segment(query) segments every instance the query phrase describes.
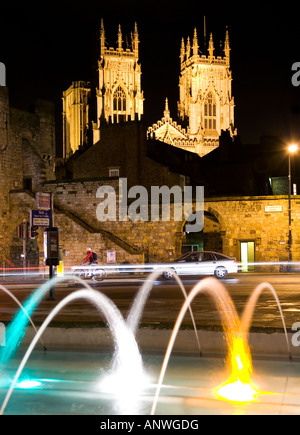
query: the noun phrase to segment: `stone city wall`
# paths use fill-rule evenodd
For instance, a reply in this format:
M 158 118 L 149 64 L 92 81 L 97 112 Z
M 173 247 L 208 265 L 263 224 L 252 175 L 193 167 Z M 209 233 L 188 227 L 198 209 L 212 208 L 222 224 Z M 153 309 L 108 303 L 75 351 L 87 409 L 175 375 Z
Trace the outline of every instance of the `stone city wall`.
M 106 262 L 106 250 L 116 249 L 116 259 L 118 263 L 126 261 L 131 262 L 140 262 L 144 260 L 161 261 L 168 259 L 174 259 L 180 252 L 180 242 L 182 226 L 182 222 L 145 222 L 141 221 L 137 222 L 128 221 L 124 222 L 114 221 L 103 222 L 98 220 L 96 215 L 97 207 L 103 200 L 96 197 L 96 193 L 99 187 L 111 185 L 118 193 L 119 179 L 104 179 L 100 180 L 75 180 L 44 183 L 44 190 L 53 193 L 55 208 L 55 226 L 60 226 L 60 241 L 65 240 L 64 251 L 68 253 L 65 259 L 67 263 L 78 262 L 86 248 L 90 247 L 98 253 L 100 262 Z M 68 242 L 70 238 L 71 248 Z M 77 233 L 72 232 L 77 229 Z
M 66 210 L 75 217 L 81 219 L 83 223 L 88 225 L 95 234 L 102 234 L 106 240 L 105 249 L 109 249 L 110 243 L 114 240 L 106 236 L 111 234 L 117 237 L 118 244 L 125 251 L 121 257 L 126 262 L 131 255 L 140 260 L 139 253 L 144 252 L 149 261 L 168 261 L 180 256 L 184 221 L 178 222 L 171 221 L 167 222 L 133 222 L 129 221 L 125 222 L 114 221 L 98 222 L 96 214 L 97 205 L 103 200 L 96 198 L 96 192 L 99 186 L 109 184 L 116 186 L 119 180 L 74 181 L 44 184 L 54 193 L 55 205 L 62 210 Z M 286 196 L 268 196 L 264 197 L 249 197 L 215 198 L 205 200 L 205 210 L 214 216 L 218 222 L 217 228 L 222 240 L 222 250 L 224 254 L 235 257 L 240 261 L 240 241 L 255 241 L 255 262 L 266 261 L 271 262 L 288 261 L 288 200 Z M 300 197 L 292 196 L 292 207 L 293 261 L 300 261 L 300 226 L 298 225 L 300 213 Z M 210 225 L 204 227 L 204 232 L 212 230 Z M 79 235 L 75 236 L 73 240 L 78 240 Z
M 99 263 L 107 263 L 107 250 L 115 250 L 117 263 L 127 262 L 139 263 L 145 260 L 161 262 L 173 260 L 180 255 L 183 236 L 183 221 L 177 222 L 141 222 L 98 221 L 96 214 L 97 207 L 102 200 L 95 196 L 100 185 L 118 186 L 118 179 L 105 180 L 73 180 L 61 182 L 44 182 L 43 190 L 53 193 L 55 206 L 54 225 L 60 228 L 60 242 L 63 252 L 63 259 L 66 267 L 80 263 L 88 246 L 99 254 Z M 224 254 L 240 259 L 240 242 L 245 241 L 255 241 L 255 262 L 269 262 L 288 261 L 288 196 L 270 196 L 268 197 L 249 197 L 213 198 L 205 200 L 205 211 L 215 218 L 216 224 L 205 225 L 203 232 L 209 234 L 218 232 L 222 241 L 222 250 Z M 30 209 L 35 208 L 34 197 L 27 192 L 14 190 L 9 193 L 10 201 L 9 218 L 6 223 L 10 237 L 8 241 L 10 247 L 22 242 L 15 240 L 16 225 L 29 216 Z M 300 196 L 292 196 L 292 207 L 293 261 L 300 261 L 300 228 L 299 224 L 300 212 Z M 41 259 L 43 248 L 43 240 L 40 234 L 38 241 Z
M 17 192 L 29 188 L 38 192 L 42 182 L 46 179 L 51 179 L 55 178 L 54 167 L 55 138 L 54 109 L 53 104 L 41 101 L 37 102 L 34 112 L 24 111 L 11 107 L 9 103 L 9 93 L 7 87 L 1 85 L 0 90 L 0 214 L 0 265 L 6 264 L 16 256 L 14 246 L 23 242 L 15 240 L 17 226 L 22 223 L 23 218 L 28 218 L 27 206 L 23 209 L 21 204 L 19 212 L 11 203 L 11 192 Z
M 255 241 L 255 262 L 261 262 L 265 261 L 269 262 L 288 261 L 288 233 L 289 229 L 288 200 L 288 196 L 266 196 L 264 197 L 234 197 L 209 199 L 205 201 L 205 209 L 217 217 L 220 223 L 220 233 L 223 240 L 223 253 L 240 259 L 240 241 Z M 300 261 L 300 196 L 292 196 L 292 232 L 293 238 L 292 249 L 294 261 Z

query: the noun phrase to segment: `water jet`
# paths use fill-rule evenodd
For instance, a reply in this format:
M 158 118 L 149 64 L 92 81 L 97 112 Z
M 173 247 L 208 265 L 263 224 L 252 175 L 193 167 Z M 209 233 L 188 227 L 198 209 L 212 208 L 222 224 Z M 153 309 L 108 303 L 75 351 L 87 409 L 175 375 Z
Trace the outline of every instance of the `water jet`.
M 145 304 L 155 279 L 161 271 L 156 271 L 138 292 L 128 316 L 125 320 L 113 302 L 100 292 L 92 289 L 78 278 L 77 281 L 85 287 L 67 296 L 53 309 L 35 335 L 24 355 L 20 356 L 21 348 L 16 348 L 16 357 L 11 354 L 6 371 L 13 374 L 5 379 L 1 379 L 0 396 L 4 389 L 8 388 L 2 404 L 1 415 L 5 412 L 9 401 L 8 410 L 18 409 L 18 399 L 22 391 L 27 391 L 27 399 L 30 391 L 36 391 L 32 397 L 41 397 L 36 408 L 32 404 L 37 413 L 41 406 L 41 413 L 47 413 L 41 402 L 47 403 L 47 396 L 56 395 L 56 401 L 60 403 L 62 391 L 65 402 L 69 397 L 72 402 L 70 408 L 57 408 L 59 413 L 111 413 L 122 414 L 149 413 L 154 414 L 159 402 L 160 412 L 183 414 L 207 412 L 208 406 L 212 413 L 235 412 L 237 402 L 241 408 L 246 403 L 253 408 L 242 408 L 244 413 L 248 409 L 266 412 L 300 411 L 300 396 L 294 395 L 291 387 L 284 378 L 284 387 L 278 384 L 266 389 L 280 392 L 275 396 L 270 396 L 267 403 L 257 385 L 261 384 L 264 390 L 269 376 L 270 367 L 276 367 L 277 362 L 255 362 L 258 367 L 263 366 L 263 376 L 259 377 L 253 367 L 253 361 L 247 340 L 251 321 L 257 300 L 263 289 L 269 287 L 264 283 L 255 290 L 249 299 L 241 320 L 237 314 L 232 299 L 223 285 L 213 278 L 203 279 L 187 294 L 182 284 L 177 280 L 185 299 L 173 329 L 170 333 L 169 343 L 162 357 L 161 353 L 149 356 L 146 350 L 141 351 L 136 342 L 135 337 Z M 77 351 L 64 349 L 63 354 L 52 361 L 55 350 L 50 348 L 41 359 L 35 346 L 59 310 L 78 298 L 82 298 L 91 302 L 106 319 L 112 336 L 114 346 L 111 352 L 103 358 L 104 351 L 87 350 Z M 226 364 L 223 368 L 223 358 L 207 356 L 200 359 L 193 354 L 183 355 L 179 353 L 174 354 L 174 344 L 178 334 L 182 320 L 188 309 L 192 316 L 192 303 L 201 293 L 210 297 L 216 306 L 222 322 L 227 349 Z M 295 359 L 289 364 L 279 362 L 294 384 L 299 383 L 299 362 Z M 79 370 L 80 376 L 72 369 L 68 378 L 64 377 L 68 370 L 68 364 L 73 363 L 75 353 L 79 361 L 84 360 Z M 33 298 L 32 313 L 51 283 L 47 283 L 37 290 L 37 295 Z M 91 381 L 90 368 L 91 360 L 97 372 Z M 223 383 L 229 368 L 230 373 L 228 382 Z M 78 394 L 78 405 L 72 404 Z M 61 277 L 56 281 L 67 280 L 67 277 Z M 200 339 L 197 346 L 201 352 Z M 91 412 L 91 403 L 96 403 Z M 97 408 L 97 403 L 101 403 L 101 409 Z M 72 356 L 68 357 L 68 352 L 73 352 Z M 126 381 L 120 386 L 120 380 Z

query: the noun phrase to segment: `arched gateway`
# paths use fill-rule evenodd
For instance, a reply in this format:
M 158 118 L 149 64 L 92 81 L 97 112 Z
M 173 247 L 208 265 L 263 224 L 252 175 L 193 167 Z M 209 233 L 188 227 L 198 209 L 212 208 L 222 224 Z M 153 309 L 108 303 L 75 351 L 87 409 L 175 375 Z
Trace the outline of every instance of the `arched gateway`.
M 222 221 L 221 217 L 217 211 L 212 209 L 209 206 L 208 210 L 204 210 L 204 221 L 203 230 L 199 232 L 190 232 L 186 231 L 186 224 L 183 225 L 183 234 L 181 252 L 184 253 L 190 251 L 194 251 L 205 250 L 218 252 L 223 253 L 222 229 L 220 221 Z

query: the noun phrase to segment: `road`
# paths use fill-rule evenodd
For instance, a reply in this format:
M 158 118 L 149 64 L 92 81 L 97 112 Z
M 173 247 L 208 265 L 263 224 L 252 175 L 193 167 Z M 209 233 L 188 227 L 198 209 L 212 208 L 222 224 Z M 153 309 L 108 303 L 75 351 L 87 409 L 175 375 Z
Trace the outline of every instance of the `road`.
M 295 322 L 300 322 L 300 275 L 293 273 L 262 274 L 238 273 L 220 281 L 228 292 L 240 316 L 241 315 L 251 294 L 260 283 L 266 282 L 272 285 L 280 301 L 287 328 L 290 329 Z M 161 280 L 153 282 L 153 286 L 146 303 L 141 321 L 141 326 L 147 326 L 172 328 L 182 306 L 184 302 L 184 297 L 177 282 Z M 142 276 L 124 275 L 108 278 L 101 282 L 86 281 L 92 288 L 101 291 L 113 301 L 124 316 L 126 316 L 137 293 L 145 281 Z M 282 319 L 274 295 L 268 290 L 264 290 L 261 294 L 255 307 L 252 325 L 253 329 L 267 329 L 271 331 L 282 329 Z M 79 325 L 90 326 L 104 322 L 96 309 L 88 302 L 84 300 L 79 300 L 64 307 L 55 318 L 53 323 L 57 325 Z M 198 327 L 209 329 L 221 329 L 221 317 L 214 301 L 205 295 L 200 295 L 193 301 L 192 310 Z M 82 287 L 72 282 L 63 281 L 55 286 L 55 300 L 47 300 L 48 293 L 39 304 L 33 315 L 34 323 L 41 324 L 55 305 L 69 294 Z M 6 280 L 0 281 L 22 304 L 34 290 L 45 281 L 28 279 L 17 282 Z M 18 309 L 15 302 L 5 292 L 0 292 L 0 322 L 9 322 Z M 186 277 L 182 279 L 187 294 L 199 280 L 194 278 Z M 183 327 L 191 327 L 191 321 L 188 312 L 183 322 Z

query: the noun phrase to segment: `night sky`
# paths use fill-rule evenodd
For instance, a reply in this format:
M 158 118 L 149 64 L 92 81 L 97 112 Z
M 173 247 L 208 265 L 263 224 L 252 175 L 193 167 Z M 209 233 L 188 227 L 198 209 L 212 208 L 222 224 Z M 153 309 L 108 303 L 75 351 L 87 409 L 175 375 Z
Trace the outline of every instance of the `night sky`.
M 140 40 L 140 59 L 142 70 L 142 87 L 145 99 L 145 118 L 151 124 L 163 116 L 165 98 L 168 97 L 172 117 L 176 120 L 177 112 L 179 73 L 179 59 L 181 38 L 193 37 L 194 28 L 197 28 L 200 49 L 203 49 L 203 21 L 206 16 L 207 35 L 213 32 L 215 48 L 224 40 L 226 29 L 228 25 L 231 47 L 231 67 L 233 78 L 232 88 L 235 101 L 235 123 L 243 143 L 257 143 L 262 135 L 281 135 L 287 142 L 300 139 L 300 87 L 294 87 L 291 82 L 293 62 L 300 62 L 300 21 L 296 2 L 276 2 L 263 6 L 256 2 L 223 2 L 219 8 L 217 0 L 208 7 L 201 1 L 185 1 L 179 2 L 163 1 L 113 1 L 108 4 L 100 0 L 96 1 L 63 0 L 59 2 L 14 2 L 13 6 L 1 4 L 0 25 L 0 62 L 5 62 L 11 105 L 26 109 L 35 98 L 51 99 L 55 102 L 58 120 L 60 121 L 62 92 L 76 80 L 91 81 L 93 85 L 97 77 L 97 61 L 99 57 L 99 33 L 101 18 L 103 18 L 108 46 L 116 47 L 118 23 L 122 26 L 123 40 L 129 39 L 137 21 Z

